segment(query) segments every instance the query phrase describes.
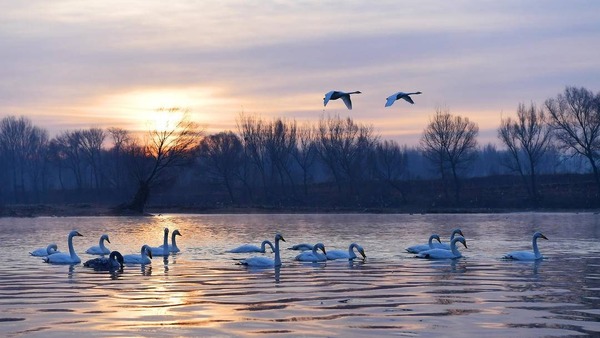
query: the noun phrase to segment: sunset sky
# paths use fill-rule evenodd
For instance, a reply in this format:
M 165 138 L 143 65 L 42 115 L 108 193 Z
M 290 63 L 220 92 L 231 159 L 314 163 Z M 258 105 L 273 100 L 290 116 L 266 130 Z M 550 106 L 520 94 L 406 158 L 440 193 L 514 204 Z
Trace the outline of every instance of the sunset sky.
M 583 86 L 595 92 L 600 91 L 600 1 L 180 1 L 0 1 L 0 117 L 25 115 L 53 136 L 58 132 L 80 128 L 116 126 L 132 130 L 146 129 L 155 117 L 157 108 L 178 107 L 190 109 L 194 120 L 204 125 L 209 133 L 236 128 L 235 123 L 240 112 L 314 122 L 325 114 L 351 116 L 358 122 L 372 124 L 381 137 L 412 145 L 417 144 L 421 133 L 437 107 L 448 107 L 451 113 L 468 117 L 480 126 L 480 143 L 495 142 L 500 117 L 514 114 L 519 102 L 542 104 L 544 100 L 563 91 L 566 85 Z M 354 110 L 348 111 L 339 99 L 323 107 L 323 95 L 330 90 L 363 91 L 353 97 Z M 415 106 L 403 101 L 384 109 L 385 98 L 396 91 L 423 91 L 423 95 L 414 96 Z

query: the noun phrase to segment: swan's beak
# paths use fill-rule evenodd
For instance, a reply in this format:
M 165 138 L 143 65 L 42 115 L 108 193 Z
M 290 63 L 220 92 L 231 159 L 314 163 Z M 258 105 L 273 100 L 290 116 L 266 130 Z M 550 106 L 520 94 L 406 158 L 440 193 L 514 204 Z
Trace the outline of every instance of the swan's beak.
M 468 248 L 466 241 L 463 243 L 465 248 Z
M 544 235 L 542 233 L 540 237 L 547 240 L 549 239 Z
M 441 243 L 441 240 L 438 238 L 434 238 L 440 243 Z
M 107 237 L 106 240 L 108 243 L 111 243 L 109 239 Z
M 76 232 L 75 236 L 82 236 L 83 238 L 83 235 L 78 232 Z
M 461 230 L 459 230 L 458 233 L 459 234 L 463 237 L 465 237 Z
M 361 250 L 359 251 L 360 253 L 363 257 L 363 259 L 366 259 L 366 255 L 364 251 L 365 250 Z
M 285 240 L 283 236 L 280 236 L 281 241 L 285 242 Z
M 153 258 L 151 250 L 146 250 L 147 256 L 151 259 Z

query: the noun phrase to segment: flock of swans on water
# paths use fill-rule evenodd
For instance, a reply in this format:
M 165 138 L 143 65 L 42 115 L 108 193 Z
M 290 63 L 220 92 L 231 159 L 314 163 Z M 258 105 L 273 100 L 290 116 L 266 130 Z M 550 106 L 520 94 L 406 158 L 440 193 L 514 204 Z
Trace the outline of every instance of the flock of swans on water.
M 85 253 L 93 255 L 103 256 L 85 261 L 84 266 L 100 270 L 112 270 L 122 268 L 124 264 L 150 264 L 153 256 L 166 256 L 180 251 L 176 242 L 176 236 L 181 236 L 180 230 L 174 230 L 171 235 L 171 245 L 168 241 L 169 228 L 165 228 L 162 246 L 152 247 L 145 244 L 141 247 L 140 254 L 131 254 L 123 255 L 117 251 L 110 251 L 103 242 L 110 242 L 108 235 L 104 234 L 100 237 L 99 245 L 88 248 Z M 467 243 L 463 233 L 460 229 L 454 229 L 450 238 L 450 244 L 442 243 L 438 234 L 432 234 L 429 238 L 428 243 L 411 246 L 406 249 L 407 252 L 416 254 L 415 258 L 434 259 L 455 259 L 463 257 L 456 246 L 459 242 L 467 249 Z M 366 256 L 363 247 L 356 243 L 352 243 L 347 250 L 326 250 L 323 243 L 318 243 L 314 245 L 303 243 L 292 246 L 288 249 L 303 251 L 296 256 L 295 260 L 305 262 L 323 262 L 329 260 L 345 259 L 351 261 L 358 258 L 357 253 L 365 260 Z M 277 267 L 281 266 L 280 249 L 280 242 L 285 240 L 281 234 L 277 233 L 274 240 L 274 244 L 268 240 L 263 241 L 260 246 L 246 244 L 227 251 L 231 253 L 265 253 L 268 245 L 274 254 L 274 258 L 263 256 L 257 256 L 239 260 L 239 264 L 251 267 L 262 268 Z M 82 236 L 78 231 L 74 230 L 68 234 L 68 243 L 69 253 L 58 251 L 57 244 L 51 244 L 44 248 L 39 248 L 29 253 L 33 256 L 43 257 L 44 262 L 56 264 L 79 264 L 81 260 L 74 250 L 73 237 Z M 502 259 L 534 261 L 544 259 L 537 246 L 537 238 L 548 239 L 540 232 L 534 232 L 532 241 L 533 251 L 513 251 L 504 255 Z

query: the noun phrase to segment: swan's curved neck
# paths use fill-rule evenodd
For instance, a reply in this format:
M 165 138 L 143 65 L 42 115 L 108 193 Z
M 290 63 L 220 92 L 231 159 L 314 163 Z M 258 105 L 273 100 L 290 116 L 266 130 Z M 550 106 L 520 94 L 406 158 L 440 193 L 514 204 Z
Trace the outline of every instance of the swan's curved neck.
M 165 250 L 168 250 L 169 245 L 168 244 L 168 231 L 165 231 L 164 234 L 164 238 L 163 242 Z
M 101 237 L 99 241 L 99 246 L 103 251 L 106 248 L 104 243 L 105 239 L 105 237 Z
M 74 249 L 73 242 L 73 235 L 70 234 L 68 238 L 68 243 L 69 253 L 72 259 L 73 259 L 77 256 Z
M 454 241 L 454 239 L 451 243 L 451 250 L 455 257 L 456 256 L 461 256 L 460 252 L 458 250 L 456 245 L 458 241 Z
M 538 237 L 534 237 L 532 241 L 533 250 L 534 254 L 536 257 L 540 257 L 541 255 L 539 250 L 538 247 L 537 243 Z
M 146 251 L 146 247 L 144 246 L 142 246 L 140 254 L 142 259 L 145 259 L 146 255 L 147 257 Z
M 279 247 L 279 238 L 276 238 L 275 243 L 275 252 L 274 265 L 276 266 L 280 266 L 281 264 L 280 252 Z
M 352 243 L 349 247 L 349 252 L 348 250 L 349 255 L 349 259 L 353 259 L 357 257 L 355 253 L 354 254 L 354 250 L 357 246 L 356 243 Z
M 428 241 L 428 244 L 429 248 L 433 248 L 433 241 L 434 237 L 432 236 L 431 235 Z
M 174 232 L 171 237 L 173 238 L 171 238 L 172 242 L 172 246 L 175 248 L 177 247 L 176 240 L 176 233 Z

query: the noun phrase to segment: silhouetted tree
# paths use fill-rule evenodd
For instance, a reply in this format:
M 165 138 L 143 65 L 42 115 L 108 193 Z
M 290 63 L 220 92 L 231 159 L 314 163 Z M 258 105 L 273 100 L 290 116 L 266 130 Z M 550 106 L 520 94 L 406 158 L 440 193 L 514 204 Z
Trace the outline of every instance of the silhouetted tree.
M 291 162 L 293 161 L 292 155 L 296 147 L 296 139 L 297 127 L 295 121 L 287 121 L 277 118 L 266 125 L 265 132 L 263 139 L 265 143 L 264 147 L 272 165 L 271 169 L 277 172 L 277 178 L 281 185 L 280 195 L 286 195 L 288 186 L 295 196 L 294 180 L 292 174 Z M 274 174 L 270 176 L 273 178 Z M 286 186 L 286 179 L 288 183 Z
M 235 179 L 240 169 L 243 159 L 243 146 L 237 135 L 230 131 L 228 132 L 223 132 L 208 136 L 202 139 L 200 143 L 200 156 L 207 160 L 208 164 L 206 167 L 208 174 L 218 178 L 218 180 L 226 187 L 231 203 L 235 204 L 236 200 L 234 192 L 234 185 Z
M 424 131 L 420 143 L 424 154 L 438 169 L 444 185 L 447 177 L 446 173 L 449 169 L 454 183 L 454 196 L 457 203 L 460 199 L 459 171 L 465 168 L 474 158 L 476 154 L 478 127 L 475 123 L 466 118 L 459 116 L 452 116 L 447 109 L 445 110 L 438 108 L 435 114 Z M 447 195 L 446 187 L 445 191 Z
M 296 135 L 297 137 L 296 146 L 292 154 L 302 172 L 302 176 L 303 188 L 305 197 L 308 196 L 308 187 L 310 170 L 317 158 L 318 153 L 317 149 L 317 145 L 315 141 L 315 131 L 312 125 L 305 123 L 297 131 Z
M 269 199 L 269 190 L 268 192 L 269 181 L 267 175 L 267 171 L 270 166 L 268 162 L 268 155 L 265 148 L 266 124 L 261 118 L 253 115 L 247 115 L 241 112 L 236 123 L 243 142 L 245 156 L 258 172 L 262 185 L 265 198 Z M 243 180 L 247 186 L 251 189 L 249 181 L 252 175 L 252 168 L 245 166 L 244 175 L 245 176 Z
M 121 128 L 112 127 L 107 129 L 108 133 L 112 140 L 113 145 L 109 152 L 109 171 L 109 183 L 111 187 L 118 191 L 124 187 L 125 183 L 126 171 L 125 166 L 126 150 L 130 147 L 133 140 L 129 131 Z
M 101 153 L 103 144 L 107 134 L 100 128 L 91 128 L 89 129 L 81 130 L 79 140 L 82 154 L 84 159 L 89 165 L 93 179 L 96 190 L 101 187 L 101 172 L 102 168 L 101 159 Z
M 406 203 L 406 198 L 404 190 L 401 185 L 400 181 L 405 173 L 407 166 L 407 158 L 401 148 L 395 141 L 385 140 L 386 141 L 376 143 L 372 159 L 372 167 L 376 178 L 382 181 L 387 185 L 398 191 L 401 195 L 402 201 Z
M 550 114 L 552 124 L 559 147 L 565 151 L 587 159 L 592 169 L 599 193 L 600 191 L 600 172 L 598 166 L 598 162 L 600 154 L 600 93 L 595 95 L 593 92 L 585 88 L 566 87 L 564 93 L 557 95 L 557 97 L 546 100 L 545 105 Z
M 534 203 L 537 203 L 539 199 L 536 182 L 537 169 L 541 162 L 550 145 L 551 137 L 551 130 L 549 126 L 546 122 L 546 117 L 543 110 L 537 109 L 533 103 L 528 107 L 521 103 L 518 107 L 517 112 L 517 117 L 514 119 L 510 117 L 501 120 L 501 124 L 498 130 L 498 137 L 508 149 L 508 155 L 505 162 L 508 167 L 513 171 L 518 173 L 523 178 L 527 191 Z

